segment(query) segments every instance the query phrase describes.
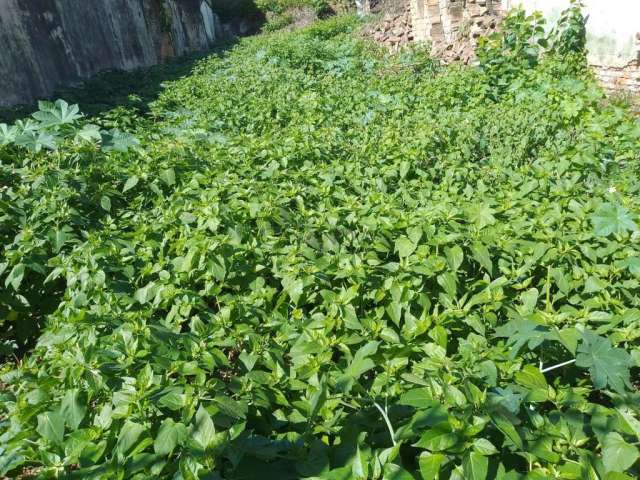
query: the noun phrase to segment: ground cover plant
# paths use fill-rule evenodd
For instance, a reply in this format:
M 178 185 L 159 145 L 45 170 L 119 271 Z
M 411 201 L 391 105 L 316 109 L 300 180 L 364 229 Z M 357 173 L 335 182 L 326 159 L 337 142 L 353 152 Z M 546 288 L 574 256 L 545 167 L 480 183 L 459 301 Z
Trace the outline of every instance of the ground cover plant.
M 330 19 L 297 32 L 248 38 L 228 52 L 201 60 L 191 74 L 169 84 L 146 111 L 121 109 L 88 119 L 67 102 L 47 103 L 31 118 L 0 127 L 1 341 L 5 363 L 0 376 L 0 476 L 97 479 L 629 479 L 639 477 L 640 408 L 639 379 L 640 353 L 638 160 L 640 125 L 622 106 L 608 102 L 585 68 L 580 11 L 572 8 L 554 32 L 545 35 L 539 19 L 516 12 L 506 23 L 504 34 L 486 40 L 479 53 L 479 67 L 439 67 L 420 46 L 391 57 L 359 38 L 355 18 Z

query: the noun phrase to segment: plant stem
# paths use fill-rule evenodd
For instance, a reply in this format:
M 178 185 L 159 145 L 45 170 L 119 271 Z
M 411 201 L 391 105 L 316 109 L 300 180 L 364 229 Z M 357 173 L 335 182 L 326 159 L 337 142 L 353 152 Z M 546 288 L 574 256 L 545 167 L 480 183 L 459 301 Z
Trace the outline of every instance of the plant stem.
M 396 446 L 395 433 L 392 425 L 385 410 L 376 402 L 374 401 L 373 403 L 378 410 L 379 410 L 383 417 L 385 421 L 390 434 L 393 445 L 394 446 Z
M 540 371 L 541 373 L 545 373 L 564 366 L 574 363 L 577 360 L 574 359 L 567 361 L 546 368 L 542 368 L 542 364 L 540 367 Z

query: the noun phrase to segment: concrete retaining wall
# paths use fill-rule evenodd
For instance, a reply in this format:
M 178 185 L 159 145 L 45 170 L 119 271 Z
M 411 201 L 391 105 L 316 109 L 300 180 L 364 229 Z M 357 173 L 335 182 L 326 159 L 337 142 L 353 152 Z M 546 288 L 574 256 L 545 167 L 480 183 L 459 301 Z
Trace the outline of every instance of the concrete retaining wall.
M 57 87 L 90 77 L 103 70 L 116 69 L 127 70 L 155 65 L 170 57 L 209 48 L 219 41 L 231 35 L 230 29 L 220 24 L 219 19 L 205 0 L 0 0 L 0 107 L 28 103 L 51 95 Z

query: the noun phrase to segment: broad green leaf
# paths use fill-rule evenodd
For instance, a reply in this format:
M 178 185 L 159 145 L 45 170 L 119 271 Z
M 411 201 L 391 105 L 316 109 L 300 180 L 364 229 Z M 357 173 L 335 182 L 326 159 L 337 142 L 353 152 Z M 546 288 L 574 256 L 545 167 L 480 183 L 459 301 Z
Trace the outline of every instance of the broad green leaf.
M 551 332 L 550 331 L 550 336 L 556 339 L 573 355 L 575 355 L 580 337 L 580 334 L 576 328 L 571 327 L 569 328 L 565 328 L 561 330 L 555 329 Z
M 151 282 L 136 291 L 133 298 L 141 304 L 145 304 L 151 301 L 154 297 L 156 293 L 156 286 L 154 282 Z
M 386 307 L 386 311 L 392 321 L 395 325 L 400 326 L 402 315 L 402 311 L 403 307 L 401 303 L 393 301 Z
M 494 216 L 495 210 L 491 208 L 488 204 L 476 204 L 478 205 L 473 205 L 468 208 L 467 211 L 468 218 L 470 222 L 475 224 L 479 229 L 481 229 L 487 226 L 495 224 L 496 220 Z
M 197 217 L 191 213 L 189 212 L 182 212 L 179 217 L 181 222 L 185 225 L 189 225 L 194 223 L 197 221 Z
M 640 439 L 640 420 L 638 420 L 631 409 L 626 407 L 621 407 L 616 409 L 618 413 L 624 420 L 629 426 L 635 434 L 639 441 Z
M 71 389 L 73 390 L 68 390 L 63 399 L 61 405 L 60 413 L 64 419 L 68 427 L 72 430 L 76 430 L 84 418 L 86 413 L 86 404 L 83 396 L 78 389 Z
M 368 477 L 368 462 L 366 457 L 360 449 L 359 445 L 356 446 L 356 451 L 352 465 L 352 473 L 354 479 L 359 479 L 366 480 Z
M 7 276 L 5 280 L 5 285 L 7 288 L 10 284 L 13 289 L 17 291 L 21 284 L 24 277 L 25 269 L 25 265 L 21 263 L 14 266 L 10 272 Z
M 396 239 L 395 248 L 401 258 L 405 258 L 409 256 L 417 249 L 417 245 L 408 238 L 403 236 Z
M 173 168 L 162 170 L 159 176 L 159 177 L 167 186 L 171 186 L 175 185 L 176 182 L 175 177 L 175 172 Z
M 132 148 L 137 147 L 140 143 L 138 139 L 129 133 L 125 133 L 119 130 L 115 129 L 108 132 L 102 132 L 102 150 L 107 152 L 114 151 L 125 153 Z
M 247 370 L 248 371 L 252 371 L 259 357 L 256 355 L 248 353 L 244 351 L 239 354 L 239 359 L 243 364 Z
M 488 459 L 482 454 L 474 452 L 471 452 L 465 456 L 463 464 L 465 479 L 472 480 L 486 480 L 488 472 Z
M 442 426 L 438 426 L 426 431 L 414 445 L 415 447 L 424 448 L 433 452 L 445 451 L 457 445 L 460 439 L 456 433 L 450 431 Z
M 15 140 L 15 144 L 25 148 L 36 153 L 40 152 L 44 149 L 53 151 L 57 150 L 58 146 L 56 137 L 53 135 L 45 132 L 31 131 L 25 131 L 17 136 Z
M 617 203 L 604 203 L 595 211 L 591 218 L 594 225 L 595 234 L 599 236 L 607 236 L 613 234 L 621 235 L 629 231 L 634 232 L 639 229 L 633 220 L 629 210 Z
M 501 414 L 495 414 L 491 417 L 497 428 L 504 434 L 506 438 L 518 448 L 521 449 L 523 448 L 523 444 L 522 439 L 510 420 Z
M 64 426 L 65 425 L 64 418 L 60 413 L 53 411 L 47 412 L 37 416 L 37 426 L 36 431 L 44 438 L 54 445 L 58 445 L 62 443 L 65 429 Z
M 162 423 L 154 442 L 154 450 L 157 455 L 170 455 L 176 447 L 184 442 L 187 436 L 187 429 L 185 425 L 181 423 L 175 423 L 171 418 L 167 418 Z
M 133 188 L 138 184 L 139 180 L 138 176 L 134 175 L 127 179 L 123 188 L 123 193 Z
M 464 259 L 464 254 L 462 249 L 457 245 L 453 246 L 453 247 L 445 249 L 445 253 L 450 269 L 454 272 L 458 271 Z
M 547 380 L 537 367 L 530 365 L 525 365 L 521 371 L 515 373 L 515 379 L 517 383 L 527 388 L 529 391 L 527 395 L 527 400 L 533 402 L 539 402 L 548 400 L 549 396 Z
M 400 466 L 396 464 L 391 463 L 387 463 L 384 467 L 384 473 L 383 478 L 391 480 L 416 480 L 407 470 Z
M 297 305 L 302 294 L 303 293 L 304 285 L 303 281 L 299 279 L 294 279 L 286 277 L 282 280 L 282 284 L 285 291 L 289 296 L 292 302 Z
M 120 458 L 126 458 L 126 455 L 133 449 L 141 435 L 146 430 L 144 426 L 134 422 L 127 420 L 122 427 L 118 436 L 115 450 Z
M 404 393 L 400 398 L 398 403 L 402 405 L 412 406 L 416 408 L 425 408 L 429 407 L 433 405 L 433 398 L 428 388 L 415 388 Z
M 64 226 L 52 232 L 51 237 L 54 252 L 58 253 L 67 242 L 72 238 L 73 234 L 73 230 L 68 226 Z
M 589 276 L 586 281 L 583 293 L 594 293 L 600 291 L 604 289 L 609 285 L 605 281 L 593 276 Z
M 230 417 L 237 419 L 245 419 L 247 414 L 248 408 L 246 402 L 239 400 L 235 400 L 225 395 L 218 395 L 212 400 L 220 409 L 224 414 Z M 319 404 L 318 408 L 322 407 Z
M 102 209 L 108 212 L 111 210 L 111 201 L 109 197 L 105 195 L 104 195 L 101 197 L 100 204 L 102 208 Z
M 0 146 L 8 145 L 12 143 L 16 140 L 17 134 L 17 127 L 10 127 L 4 123 L 0 123 Z
M 473 257 L 489 274 L 491 277 L 493 274 L 493 265 L 489 251 L 487 247 L 481 243 L 475 242 L 471 248 Z
M 519 312 L 523 315 L 528 315 L 534 312 L 536 307 L 539 295 L 539 291 L 535 288 L 532 288 L 521 294 L 522 305 Z
M 511 346 L 510 358 L 514 359 L 521 349 L 526 345 L 529 350 L 534 350 L 544 341 L 549 337 L 549 333 L 545 327 L 534 322 L 534 321 L 521 318 L 517 318 L 512 320 L 508 323 L 496 329 L 496 336 L 507 338 L 507 344 Z
M 94 425 L 104 430 L 108 429 L 111 425 L 113 420 L 113 410 L 111 404 L 106 404 L 101 407 L 99 411 L 95 416 L 93 422 Z
M 182 388 L 174 387 L 174 389 L 165 394 L 159 398 L 158 403 L 159 406 L 165 407 L 175 411 L 181 410 L 185 405 L 186 401 L 186 397 L 184 393 Z
M 437 282 L 445 291 L 451 298 L 455 298 L 457 291 L 457 279 L 456 275 L 450 272 L 446 272 L 437 276 Z
M 624 392 L 627 388 L 631 388 L 629 370 L 632 365 L 632 360 L 629 354 L 624 350 L 620 348 L 614 348 L 608 339 L 598 336 L 586 330 L 583 334 L 583 340 L 579 345 L 577 350 L 576 365 L 583 368 L 588 368 L 595 388 L 599 389 L 603 389 L 608 386 L 620 393 Z
M 196 413 L 193 428 L 192 426 L 191 437 L 203 450 L 207 450 L 215 443 L 216 431 L 212 420 L 209 414 L 201 404 Z
M 475 451 L 482 455 L 486 455 L 488 456 L 497 454 L 500 452 L 496 448 L 488 439 L 482 438 L 476 438 L 473 442 L 473 446 Z
M 631 257 L 626 260 L 626 265 L 629 270 L 634 276 L 639 277 L 640 277 L 640 258 L 636 257 Z
M 624 472 L 634 464 L 640 455 L 638 448 L 626 442 L 618 432 L 610 432 L 604 439 L 602 447 L 603 462 L 607 472 Z
M 99 142 L 102 138 L 100 130 L 98 126 L 90 124 L 85 124 L 82 128 L 76 131 L 74 139 L 75 142 L 80 144 L 83 143 L 92 143 Z
M 437 480 L 439 477 L 440 468 L 445 460 L 444 454 L 424 452 L 418 458 L 419 467 L 422 480 Z
M 379 342 L 371 341 L 366 344 L 357 351 L 352 361 L 345 371 L 348 376 L 358 379 L 362 374 L 375 367 L 375 363 L 369 358 L 371 355 L 375 354 L 378 348 Z
M 45 101 L 39 102 L 39 110 L 32 115 L 44 128 L 72 123 L 81 118 L 78 105 L 69 105 L 66 101 L 59 99 L 53 103 Z

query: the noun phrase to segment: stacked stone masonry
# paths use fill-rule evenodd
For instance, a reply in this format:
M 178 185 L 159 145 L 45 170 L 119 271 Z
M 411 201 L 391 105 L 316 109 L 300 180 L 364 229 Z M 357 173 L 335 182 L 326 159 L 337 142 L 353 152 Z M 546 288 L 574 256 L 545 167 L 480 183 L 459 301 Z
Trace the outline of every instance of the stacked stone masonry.
M 596 76 L 604 88 L 611 92 L 621 91 L 633 94 L 640 95 L 640 65 L 636 61 L 624 67 L 614 67 L 595 65 L 592 67 Z
M 494 0 L 410 0 L 410 5 L 413 28 L 413 37 L 418 41 L 430 40 L 435 43 L 440 42 L 451 43 L 456 41 L 461 36 L 471 34 L 475 31 L 484 30 L 487 21 L 491 22 L 492 17 L 498 17 L 501 12 L 500 1 Z

